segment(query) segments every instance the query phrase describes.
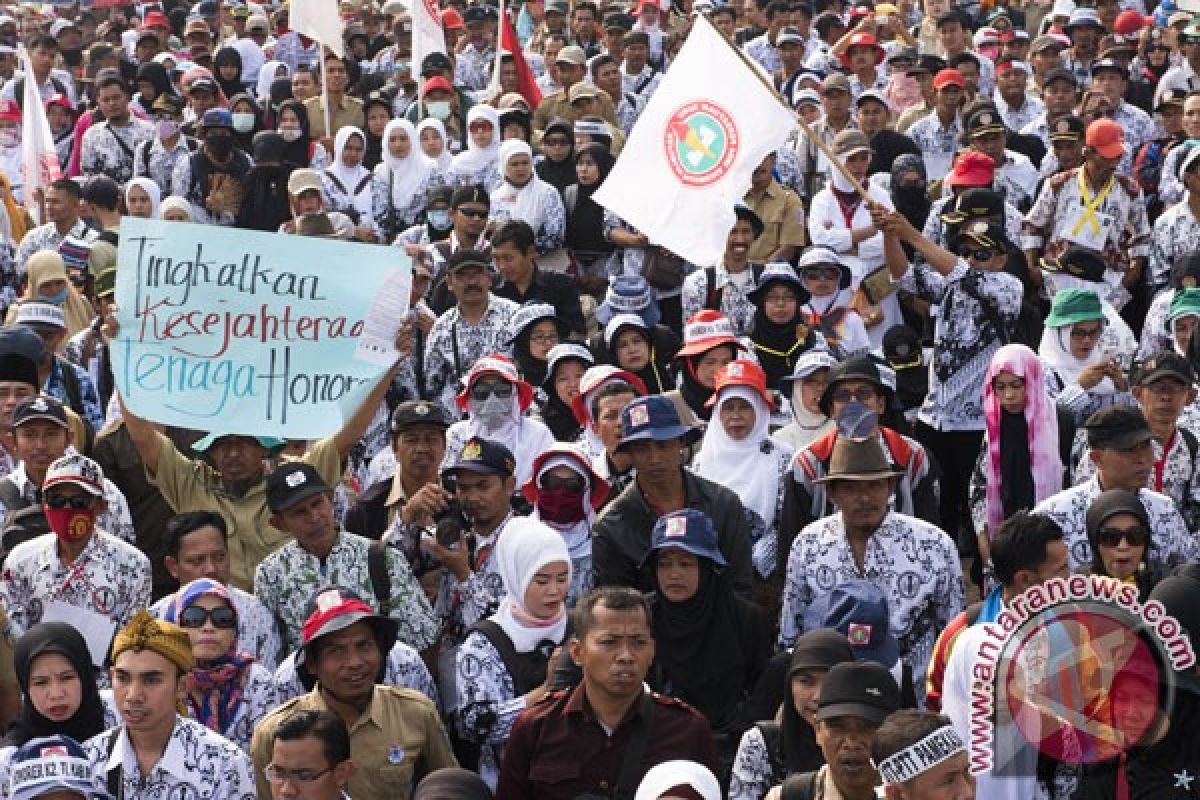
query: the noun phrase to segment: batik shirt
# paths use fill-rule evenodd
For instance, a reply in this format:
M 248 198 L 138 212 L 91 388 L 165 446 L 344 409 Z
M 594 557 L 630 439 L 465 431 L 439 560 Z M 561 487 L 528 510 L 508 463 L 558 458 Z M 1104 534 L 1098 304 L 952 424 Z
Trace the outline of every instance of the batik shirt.
M 473 44 L 468 44 L 456 57 L 454 84 L 473 91 L 484 90 L 489 82 L 496 50 L 487 46 L 483 51 L 478 50 Z
M 131 545 L 136 545 L 136 539 L 134 525 L 126 499 L 118 487 L 106 478 L 104 484 L 104 497 L 107 507 L 96 519 L 96 526 Z M 28 477 L 23 462 L 7 476 L 15 485 L 21 496 L 31 505 L 42 503 L 40 487 L 34 485 Z M 4 517 L 8 510 L 0 500 L 0 518 Z
M 1045 113 L 1044 103 L 1038 98 L 1026 95 L 1023 105 L 1019 108 L 1014 108 L 1007 103 L 998 91 L 993 98 L 998 111 L 1007 128 L 1014 131 L 1020 131 L 1032 123 L 1040 116 Z
M 960 142 L 963 132 L 961 119 L 956 115 L 948 126 L 943 126 L 940 117 L 934 112 L 916 122 L 908 129 L 907 134 L 922 152 L 929 182 L 944 179 L 951 169 L 954 156 L 960 148 Z
M 1200 444 L 1194 431 L 1179 428 L 1165 446 L 1157 440 L 1153 440 L 1155 466 L 1147 481 L 1146 489 L 1170 497 L 1190 532 L 1200 528 L 1200 466 L 1197 462 L 1197 457 L 1200 453 Z M 1088 453 L 1086 430 L 1077 431 L 1072 450 L 1072 481 L 1077 485 L 1094 477 L 1097 471 Z
M 758 726 L 751 726 L 741 737 L 733 764 L 727 800 L 762 800 L 773 785 L 777 783 L 772 769 L 770 752 Z
M 55 223 L 51 222 L 36 227 L 28 231 L 22 239 L 17 249 L 15 264 L 18 275 L 24 279 L 29 258 L 34 254 L 43 250 L 57 250 L 63 239 L 69 236 L 90 242 L 96 239 L 99 232 L 89 228 L 81 218 L 72 227 L 66 235 L 60 234 Z
M 5 313 L 7 309 L 18 297 L 22 289 L 22 282 L 17 272 L 16 263 L 16 244 L 11 239 L 0 235 L 0 313 Z
M 1006 273 L 972 269 L 960 259 L 949 274 L 944 276 L 923 264 L 909 270 L 899 282 L 899 288 L 941 306 L 935 325 L 935 344 L 926 399 L 917 415 L 919 419 L 937 430 L 952 431 L 983 431 L 982 387 L 993 355 L 1003 345 L 1003 336 L 996 326 L 997 321 L 1010 330 L 1017 320 L 1024 290 L 1019 279 Z M 991 312 L 985 313 L 984 302 Z
M 1022 239 L 1023 250 L 1041 250 L 1044 258 L 1053 259 L 1062 254 L 1072 243 L 1100 252 L 1109 266 L 1104 275 L 1105 292 L 1101 296 L 1119 310 L 1129 301 L 1130 293 L 1120 284 L 1133 258 L 1149 258 L 1151 232 L 1141 190 L 1133 181 L 1121 175 L 1114 176 L 1110 187 L 1091 216 L 1085 213 L 1088 205 L 1081 194 L 1079 176 L 1082 167 L 1060 173 L 1045 181 L 1032 209 L 1026 216 Z M 1104 187 L 1094 188 L 1088 184 L 1088 195 L 1094 203 Z
M 1133 176 L 1133 163 L 1136 153 L 1145 142 L 1166 136 L 1165 132 L 1147 112 L 1123 100 L 1111 113 L 1111 119 L 1119 124 L 1124 131 L 1125 152 L 1117 166 L 1118 175 Z
M 151 597 L 151 572 L 148 558 L 135 548 L 97 528 L 81 553 L 71 565 L 63 564 L 58 553 L 58 537 L 54 534 L 46 534 L 16 546 L 7 557 L 0 579 L 0 604 L 9 616 L 14 636 L 19 636 L 41 621 L 50 602 L 59 602 L 104 616 L 114 624 L 114 632 L 128 623 L 137 611 L 149 607 Z
M 282 643 L 277 625 L 271 613 L 256 597 L 234 586 L 225 585 L 238 619 L 238 636 L 237 645 L 239 650 L 254 655 L 256 662 L 269 672 L 275 670 L 280 660 Z M 159 618 L 163 617 L 174 596 L 166 595 L 149 608 L 150 613 Z M 277 703 L 281 703 L 287 698 L 281 698 Z
M 762 66 L 768 75 L 774 75 L 782 69 L 782 61 L 776 46 L 769 41 L 769 33 L 764 33 L 746 43 L 744 49 L 747 56 Z
M 1182 183 L 1178 178 L 1178 171 L 1179 161 L 1185 153 L 1189 152 L 1190 148 L 1176 145 L 1170 148 L 1163 159 L 1158 190 L 1159 198 L 1165 208 L 1184 201 L 1187 193 Z
M 384 663 L 384 678 L 380 685 L 412 689 L 423 694 L 440 708 L 439 694 L 434 679 L 417 651 L 401 642 L 395 642 Z M 277 694 L 277 704 L 281 705 L 310 691 L 305 688 L 298 674 L 295 663 L 296 653 L 294 652 L 283 659 L 276 671 L 273 678 Z
M 660 85 L 664 74 L 662 71 L 654 69 L 647 63 L 638 74 L 629 74 L 623 64 L 620 71 L 622 82 L 622 91 L 630 92 L 641 97 L 643 102 L 647 102 Z
M 233 718 L 221 734 L 248 754 L 250 743 L 254 729 L 265 716 L 280 705 L 283 701 L 278 695 L 271 672 L 257 662 L 250 666 L 250 672 L 243 690 L 242 700 Z
M 93 766 L 97 788 L 104 788 L 109 770 L 120 770 L 121 782 L 118 797 L 126 800 L 256 800 L 256 788 L 249 758 L 237 745 L 195 721 L 179 716 L 165 750 L 154 768 L 144 776 L 127 732 L 123 728 L 113 743 L 113 730 L 106 731 L 91 738 L 84 745 Z
M 932 204 L 923 229 L 923 235 L 939 246 L 947 249 L 951 249 L 945 239 L 945 224 L 941 217 L 952 206 L 955 199 L 953 195 L 947 195 L 939 198 Z M 1024 218 L 1020 211 L 1010 202 L 1005 201 L 1005 230 L 1010 241 L 1017 242 L 1020 238 Z
M 1147 313 L 1143 326 L 1138 352 L 1138 359 L 1143 360 L 1163 350 L 1173 350 L 1174 342 L 1166 326 L 1166 319 L 1175 293 L 1174 289 L 1167 288 L 1159 291 L 1155 296 Z
M 1163 212 L 1155 222 L 1152 230 L 1149 263 L 1150 278 L 1154 288 L 1167 287 L 1172 268 L 1181 262 L 1186 256 L 1200 247 L 1200 223 L 1187 202 L 1181 202 Z
M 106 122 L 91 126 L 83 135 L 81 145 L 80 170 L 85 175 L 105 174 L 122 187 L 134 175 L 134 154 L 138 145 L 153 138 L 155 129 L 152 123 L 131 116 L 128 125 L 116 127 Z
M 459 382 L 479 358 L 496 353 L 511 355 L 508 322 L 518 306 L 512 301 L 491 294 L 488 307 L 477 325 L 465 321 L 457 307 L 451 308 L 439 317 L 430 331 L 424 354 L 425 396 L 434 402 L 440 402 L 449 419 L 458 419 L 462 413 L 453 400 L 459 389 Z
M 477 622 L 493 614 L 506 594 L 498 568 L 494 547 L 511 519 L 511 514 L 495 531 L 484 537 L 477 536 L 470 560 L 472 571 L 465 581 L 460 581 L 447 570 L 444 575 L 435 602 L 435 609 L 447 625 L 451 640 L 456 644 L 460 642 L 469 628 Z
M 404 207 L 397 207 L 393 198 L 392 172 L 385 166 L 381 166 L 376 172 L 370 187 L 375 218 L 374 222 L 377 229 L 384 232 L 393 231 L 398 234 L 418 222 L 421 213 L 425 210 L 429 189 L 445 184 L 440 172 L 432 170 L 425 173 L 418 187 Z M 346 187 L 352 191 L 354 187 Z
M 757 286 L 752 266 L 747 264 L 743 273 L 747 279 L 743 285 L 736 282 L 722 263 L 716 267 L 712 290 L 720 295 L 720 311 L 730 319 L 736 336 L 747 335 L 756 310 L 754 303 L 748 296 Z M 682 301 L 683 319 L 687 321 L 700 311 L 705 309 L 709 300 L 708 293 L 707 270 L 699 270 L 686 277 L 683 283 Z
M 254 593 L 278 621 L 285 647 L 288 652 L 302 646 L 301 631 L 310 602 L 320 588 L 331 585 L 354 592 L 376 611 L 380 611 L 368 570 L 369 539 L 341 530 L 332 548 L 323 561 L 303 549 L 294 540 L 268 556 L 255 570 Z M 439 627 L 422 590 L 401 553 L 393 548 L 386 548 L 387 571 L 391 578 L 388 616 L 399 622 L 399 639 L 421 651 L 436 641 Z
M 1102 393 L 1087 389 L 1074 382 L 1067 383 L 1064 377 L 1054 368 L 1046 365 L 1047 390 L 1049 395 L 1060 409 L 1070 414 L 1075 424 L 1081 427 L 1093 413 L 1112 406 L 1133 406 L 1137 403 L 1130 390 Z
M 104 427 L 104 412 L 101 406 L 98 394 L 90 377 L 84 369 L 61 358 L 56 357 L 49 375 L 43 388 L 43 392 L 59 400 L 63 405 L 71 408 L 89 424 L 95 432 Z M 63 370 L 72 370 L 79 393 L 79 407 L 74 406 L 63 376 Z
M 285 64 L 288 68 L 288 75 L 294 75 L 298 66 L 302 64 L 312 67 L 319 65 L 321 51 L 320 43 L 313 41 L 306 49 L 300 39 L 299 34 L 293 31 L 289 31 L 277 39 L 275 45 L 275 59 Z
M 638 95 L 631 92 L 623 92 L 615 108 L 615 115 L 622 132 L 628 137 L 646 103 L 646 95 Z
M 182 195 L 187 187 L 176 186 L 174 182 L 175 171 L 181 161 L 186 159 L 192 154 L 182 133 L 175 144 L 168 150 L 157 136 L 139 144 L 135 151 L 134 166 L 134 177 L 149 177 L 160 189 L 164 198 L 174 195 Z M 145 155 L 149 148 L 149 157 Z
M 867 542 L 861 571 L 857 565 L 839 512 L 812 523 L 798 534 L 789 553 L 781 616 L 780 642 L 785 649 L 793 646 L 799 635 L 821 625 L 809 612 L 815 602 L 845 580 L 869 579 L 888 597 L 891 629 L 899 644 L 901 657 L 912 669 L 919 699 L 924 697 L 924 675 L 938 635 L 965 606 L 964 584 L 955 542 L 942 530 L 916 518 L 889 512 Z
M 1185 562 L 1195 559 L 1200 552 L 1200 539 L 1188 530 L 1173 501 L 1165 495 L 1144 489 L 1137 493 L 1147 511 L 1153 538 L 1153 547 L 1148 549 L 1148 557 L 1164 573 Z M 1090 568 L 1094 559 L 1086 528 L 1086 513 L 1091 504 L 1103 491 L 1096 476 L 1085 482 L 1046 499 L 1035 507 L 1034 512 L 1047 515 L 1062 528 L 1072 571 Z

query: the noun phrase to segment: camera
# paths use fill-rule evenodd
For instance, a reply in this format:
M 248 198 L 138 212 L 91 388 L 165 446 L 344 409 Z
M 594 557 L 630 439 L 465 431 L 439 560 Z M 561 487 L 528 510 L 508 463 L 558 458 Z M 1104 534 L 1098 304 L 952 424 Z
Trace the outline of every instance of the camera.
M 448 549 L 456 547 L 462 536 L 470 527 L 470 521 L 466 516 L 459 501 L 456 496 L 456 485 L 455 476 L 451 473 L 442 476 L 442 486 L 444 490 L 453 496 L 445 510 L 435 518 L 435 539 L 439 545 Z

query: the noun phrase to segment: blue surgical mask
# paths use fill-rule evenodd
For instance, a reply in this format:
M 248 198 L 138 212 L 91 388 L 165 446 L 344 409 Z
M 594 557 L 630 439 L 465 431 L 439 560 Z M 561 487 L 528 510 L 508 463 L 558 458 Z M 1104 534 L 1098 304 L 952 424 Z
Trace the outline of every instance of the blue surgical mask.
M 43 301 L 57 305 L 61 305 L 65 303 L 68 293 L 68 289 L 64 287 L 61 291 L 52 295 L 44 294 L 39 295 Z
M 430 116 L 440 120 L 445 120 L 450 116 L 451 110 L 451 106 L 449 101 L 436 101 L 432 102 L 428 102 L 424 105 Z
M 427 210 L 427 218 L 430 225 L 434 228 L 440 230 L 444 230 L 449 229 L 452 225 L 449 210 Z

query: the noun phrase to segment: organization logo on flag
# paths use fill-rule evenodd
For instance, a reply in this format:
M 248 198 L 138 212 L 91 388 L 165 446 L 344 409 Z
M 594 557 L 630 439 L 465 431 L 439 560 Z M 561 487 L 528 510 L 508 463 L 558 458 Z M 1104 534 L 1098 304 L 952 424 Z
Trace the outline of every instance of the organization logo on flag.
M 737 157 L 740 144 L 739 132 L 731 114 L 721 106 L 706 100 L 698 100 L 684 104 L 669 117 L 665 130 L 665 146 L 668 162 L 677 178 L 687 186 L 704 187 L 721 180 L 729 171 Z

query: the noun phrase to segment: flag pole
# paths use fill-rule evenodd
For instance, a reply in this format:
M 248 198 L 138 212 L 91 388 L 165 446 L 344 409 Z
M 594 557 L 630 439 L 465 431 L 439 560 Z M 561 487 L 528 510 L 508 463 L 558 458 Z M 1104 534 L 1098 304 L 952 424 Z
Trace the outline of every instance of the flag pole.
M 492 99 L 492 103 L 498 100 L 502 90 L 501 79 L 503 48 L 503 33 L 505 22 L 504 16 L 506 12 L 504 0 L 499 0 L 497 19 L 496 42 L 494 57 L 492 83 L 496 96 Z
M 705 23 L 710 25 L 767 90 L 792 114 L 804 133 L 857 192 L 865 203 L 876 203 L 874 199 L 870 197 L 857 180 L 849 172 L 845 166 L 828 145 L 811 128 L 806 122 L 779 93 L 772 83 L 762 73 L 758 65 L 750 60 L 748 56 L 730 40 L 726 34 L 701 15 Z
M 320 53 L 319 64 L 321 81 L 322 107 L 325 126 L 326 138 L 332 139 L 331 124 L 331 115 L 327 81 L 327 73 L 325 61 L 325 53 L 326 47 L 324 43 L 318 41 Z

